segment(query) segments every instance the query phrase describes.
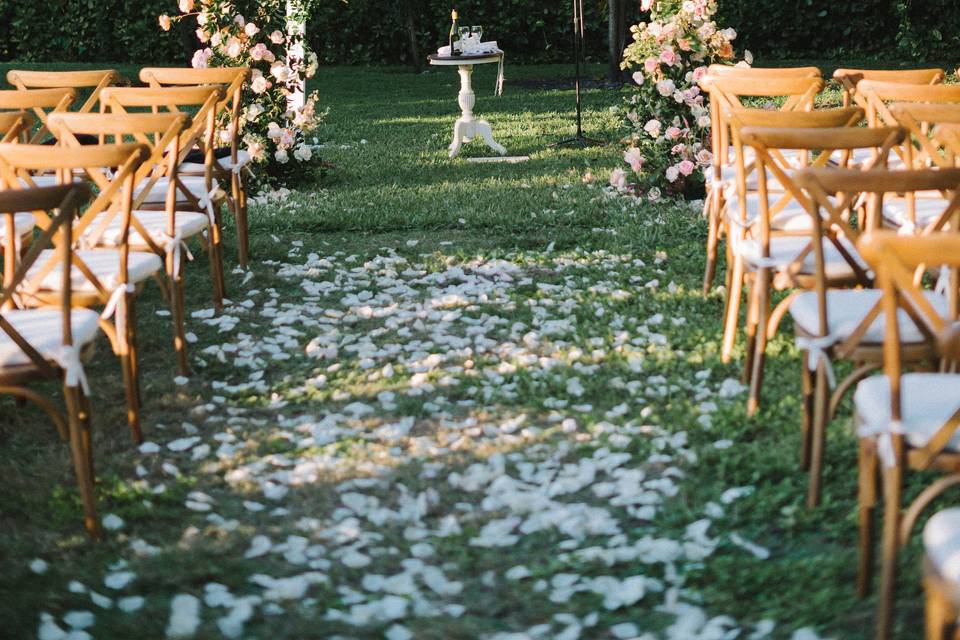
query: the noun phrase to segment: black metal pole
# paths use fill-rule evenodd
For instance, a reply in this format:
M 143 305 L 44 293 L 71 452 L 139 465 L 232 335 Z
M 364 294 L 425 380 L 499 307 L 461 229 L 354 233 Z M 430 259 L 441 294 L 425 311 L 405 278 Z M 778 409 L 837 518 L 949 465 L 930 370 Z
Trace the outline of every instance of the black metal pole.
M 571 144 L 582 146 L 603 144 L 599 141 L 584 137 L 582 126 L 582 105 L 581 86 L 583 47 L 585 31 L 583 15 L 583 0 L 572 0 L 573 24 L 573 37 L 575 64 L 575 72 L 576 130 L 576 136 L 549 145 L 553 147 L 563 146 Z

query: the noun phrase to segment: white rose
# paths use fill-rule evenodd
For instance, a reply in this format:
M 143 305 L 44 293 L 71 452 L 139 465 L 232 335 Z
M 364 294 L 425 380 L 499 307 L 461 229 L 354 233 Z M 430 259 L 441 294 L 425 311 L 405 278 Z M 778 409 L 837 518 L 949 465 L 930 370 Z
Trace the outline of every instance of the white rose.
M 281 164 L 285 164 L 288 162 L 289 158 L 287 151 L 284 149 L 278 149 L 275 154 L 275 160 Z
M 298 160 L 302 162 L 309 162 L 312 157 L 312 149 L 307 145 L 303 144 L 296 148 L 294 152 L 294 157 Z
M 679 176 L 679 170 L 676 166 L 672 166 L 667 168 L 665 173 L 668 181 L 672 183 L 676 181 Z

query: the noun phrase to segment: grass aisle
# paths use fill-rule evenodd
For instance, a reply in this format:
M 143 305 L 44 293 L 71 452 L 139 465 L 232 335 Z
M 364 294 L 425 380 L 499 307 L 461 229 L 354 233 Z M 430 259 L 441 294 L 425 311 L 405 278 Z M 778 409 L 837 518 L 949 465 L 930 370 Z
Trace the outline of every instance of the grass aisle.
M 788 331 L 771 343 L 764 407 L 757 419 L 746 420 L 738 366 L 719 363 L 721 293 L 699 294 L 705 225 L 690 205 L 634 204 L 582 179 L 589 171 L 604 178 L 618 162 L 619 148 L 547 150 L 546 144 L 567 134 L 572 91 L 541 86 L 561 69 L 513 66 L 506 96 L 494 99 L 492 69 L 476 73 L 477 109 L 512 155 L 532 156 L 519 165 L 474 164 L 444 157 L 455 113 L 456 73 L 322 69 L 316 85 L 331 110 L 323 155 L 336 166 L 324 183 L 266 197 L 253 209 L 253 271 L 232 274 L 227 312 L 212 316 L 203 255 L 188 270 L 194 376 L 175 382 L 163 304 L 152 290 L 140 306 L 147 445 L 135 449 L 125 431 L 117 367 L 104 343 L 90 372 L 95 390 L 96 456 L 102 511 L 112 529 L 103 545 L 84 540 L 66 448 L 38 413 L 3 400 L 0 416 L 0 637 L 58 639 L 156 637 L 453 639 L 592 638 L 870 638 L 874 602 L 855 599 L 855 448 L 847 411 L 830 428 L 824 506 L 811 513 L 802 508 L 807 478 L 799 471 L 799 360 Z M 902 638 L 917 637 L 921 613 L 916 550 L 906 552 L 899 612 Z M 611 138 L 614 92 L 587 91 L 587 135 Z M 485 147 L 473 142 L 464 155 L 486 155 Z

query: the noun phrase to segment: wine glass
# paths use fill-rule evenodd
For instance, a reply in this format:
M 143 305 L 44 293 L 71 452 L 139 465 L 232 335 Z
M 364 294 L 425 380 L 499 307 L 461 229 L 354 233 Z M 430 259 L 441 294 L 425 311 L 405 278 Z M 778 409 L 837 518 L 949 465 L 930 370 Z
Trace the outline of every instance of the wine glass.
M 459 34 L 461 42 L 465 44 L 468 39 L 470 35 L 470 28 L 466 26 L 460 26 L 459 29 Z
M 472 35 L 476 36 L 476 41 L 478 44 L 482 42 L 482 38 L 483 30 L 482 26 L 476 25 L 478 26 L 472 26 L 471 29 Z

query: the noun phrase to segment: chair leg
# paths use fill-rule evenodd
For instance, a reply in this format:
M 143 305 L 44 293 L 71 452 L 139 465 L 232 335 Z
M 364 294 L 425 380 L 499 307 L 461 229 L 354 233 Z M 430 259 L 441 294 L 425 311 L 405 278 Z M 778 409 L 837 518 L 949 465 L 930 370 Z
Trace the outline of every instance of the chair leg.
M 708 236 L 706 248 L 706 262 L 703 285 L 703 292 L 704 296 L 708 295 L 715 277 L 718 253 L 718 244 L 719 238 L 717 197 L 718 193 L 714 188 L 708 196 L 706 206 L 707 210 L 708 230 Z
M 813 379 L 807 363 L 806 353 L 801 354 L 802 411 L 801 420 L 801 447 L 800 466 L 802 471 L 809 471 L 810 467 L 812 424 L 814 416 L 813 389 Z
M 127 408 L 127 419 L 132 438 L 135 444 L 141 444 L 143 440 L 140 421 L 140 406 L 138 392 L 137 367 L 133 360 L 134 351 L 131 347 L 131 335 L 133 318 L 130 313 L 131 305 L 127 303 L 125 307 L 127 315 L 127 326 L 126 335 L 118 335 L 119 351 Z
M 749 386 L 753 373 L 754 356 L 756 352 L 759 315 L 759 299 L 757 287 L 757 279 L 753 280 L 753 286 L 746 287 L 747 306 L 745 316 L 744 336 L 745 340 L 745 350 L 743 360 L 743 370 L 740 381 Z
M 750 382 L 750 389 L 747 407 L 747 413 L 749 417 L 755 416 L 760 404 L 767 343 L 767 333 L 765 329 L 769 313 L 769 297 L 768 270 L 762 269 L 756 275 L 755 284 L 757 299 L 757 329 L 753 358 L 753 364 Z
M 187 344 L 185 336 L 185 318 L 183 292 L 183 277 L 184 261 L 181 255 L 177 276 L 173 276 L 174 269 L 172 264 L 173 256 L 168 256 L 168 263 L 171 263 L 168 270 L 169 287 L 171 292 L 170 300 L 171 314 L 173 326 L 173 343 L 177 360 L 178 372 L 185 377 L 190 374 L 187 353 Z
M 246 269 L 248 264 L 249 247 L 247 206 L 246 199 L 246 192 L 239 175 L 236 173 L 232 173 L 232 188 L 234 208 L 234 214 L 237 231 L 238 261 L 241 268 Z
M 869 593 L 872 581 L 874 557 L 874 510 L 876 506 L 878 487 L 878 462 L 875 439 L 861 438 L 859 444 L 858 483 L 859 551 L 857 591 L 859 598 L 865 598 Z
M 209 240 L 207 248 L 210 265 L 210 269 L 213 285 L 214 305 L 218 312 L 222 312 L 223 308 L 223 299 L 226 295 L 226 289 L 223 262 L 222 239 L 222 230 L 220 222 L 219 208 L 217 208 L 214 218 L 215 223 L 209 231 Z
M 64 386 L 64 393 L 70 436 L 70 444 L 72 457 L 84 514 L 84 525 L 91 538 L 98 540 L 102 538 L 102 528 L 97 512 L 93 470 L 90 461 L 92 457 L 92 444 L 90 440 L 89 423 L 82 415 L 82 402 L 80 398 L 81 392 L 77 387 Z
M 952 603 L 946 596 L 935 580 L 929 577 L 924 580 L 925 592 L 926 596 L 925 603 L 925 640 L 944 640 L 948 637 L 947 632 L 956 621 L 958 613 Z
M 876 630 L 876 640 L 889 640 L 892 630 L 898 553 L 899 547 L 899 531 L 901 515 L 901 501 L 902 483 L 900 467 L 882 469 L 884 497 L 883 529 L 881 545 L 881 575 Z
M 744 267 L 741 258 L 734 258 L 733 266 L 730 283 L 728 290 L 724 330 L 721 357 L 723 363 L 730 363 L 735 344 L 738 326 L 743 285 Z
M 824 363 L 820 361 L 814 382 L 813 399 L 814 406 L 811 439 L 811 462 L 807 502 L 807 507 L 812 509 L 820 505 L 822 486 L 822 475 L 826 441 L 827 414 L 829 405 L 829 386 Z

